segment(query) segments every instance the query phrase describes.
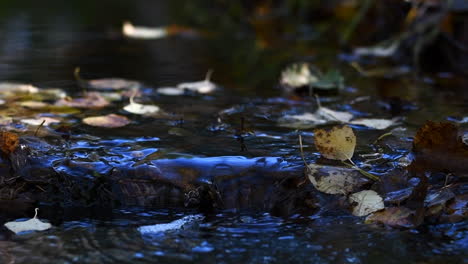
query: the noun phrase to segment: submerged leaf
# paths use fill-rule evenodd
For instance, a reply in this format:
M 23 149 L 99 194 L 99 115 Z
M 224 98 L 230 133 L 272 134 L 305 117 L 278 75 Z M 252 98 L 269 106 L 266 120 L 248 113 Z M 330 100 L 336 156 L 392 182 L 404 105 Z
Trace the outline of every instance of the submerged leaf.
M 365 216 L 377 211 L 384 209 L 384 205 L 382 197 L 379 194 L 372 190 L 364 190 L 350 195 L 349 199 L 351 203 L 356 203 L 352 210 L 353 215 L 358 216 Z
M 83 119 L 83 122 L 88 125 L 92 126 L 110 128 L 115 128 L 122 127 L 127 125 L 131 122 L 130 121 L 127 117 L 119 115 L 113 114 L 108 114 L 110 115 L 100 116 L 88 117 Z
M 413 216 L 414 216 L 414 212 L 409 209 L 405 207 L 389 207 L 381 211 L 373 213 L 366 218 L 365 223 L 380 223 L 395 227 L 401 227 L 410 228 L 415 226 L 412 220 Z
M 353 131 L 351 127 L 345 125 L 343 126 L 335 126 L 329 131 L 322 129 L 316 129 L 314 132 L 314 138 L 315 146 L 324 157 L 329 159 L 345 161 L 343 160 L 349 160 L 352 158 L 356 144 L 356 138 Z
M 360 187 L 368 182 L 366 179 L 362 178 L 359 172 L 353 169 L 315 164 L 312 163 L 307 166 L 306 174 L 309 179 L 316 189 L 324 193 L 331 194 L 343 194 L 345 195 L 352 192 L 357 191 Z
M 53 226 L 49 223 L 45 223 L 36 218 L 38 209 L 36 207 L 36 212 L 34 217 L 31 219 L 26 221 L 10 222 L 5 223 L 5 225 L 8 229 L 17 234 L 21 232 L 28 231 L 43 231 L 51 228 Z
M 140 39 L 157 39 L 166 37 L 168 34 L 166 28 L 160 27 L 161 28 L 155 27 L 150 27 L 134 26 L 131 22 L 127 21 L 125 21 L 122 28 L 122 32 L 126 37 Z

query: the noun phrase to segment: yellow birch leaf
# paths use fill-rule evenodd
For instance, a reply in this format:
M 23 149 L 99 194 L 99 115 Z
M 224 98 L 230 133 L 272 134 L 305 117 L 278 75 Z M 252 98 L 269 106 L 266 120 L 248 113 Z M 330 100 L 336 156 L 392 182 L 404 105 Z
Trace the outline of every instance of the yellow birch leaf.
M 344 161 L 345 160 L 349 160 L 352 158 L 356 144 L 356 137 L 351 127 L 345 125 L 343 126 L 335 126 L 329 131 L 322 129 L 318 129 L 314 130 L 314 137 L 315 145 L 318 150 L 325 158 Z

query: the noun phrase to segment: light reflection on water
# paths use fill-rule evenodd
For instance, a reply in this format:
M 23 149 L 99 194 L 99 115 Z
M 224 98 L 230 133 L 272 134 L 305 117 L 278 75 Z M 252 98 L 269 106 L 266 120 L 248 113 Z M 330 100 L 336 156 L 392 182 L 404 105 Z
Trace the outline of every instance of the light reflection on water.
M 393 230 L 380 227 L 365 225 L 350 217 L 323 217 L 314 219 L 299 217 L 288 219 L 276 218 L 267 214 L 241 215 L 228 213 L 215 215 L 207 215 L 204 220 L 187 223 L 182 229 L 168 231 L 148 237 L 137 231 L 138 226 L 150 224 L 165 223 L 179 219 L 185 212 L 158 211 L 143 212 L 130 209 L 125 212 L 115 212 L 116 220 L 103 222 L 90 220 L 67 222 L 61 226 L 45 232 L 28 234 L 16 237 L 3 248 L 2 260 L 15 259 L 15 263 L 165 263 L 176 261 L 181 262 L 226 263 L 282 263 L 286 262 L 309 263 L 384 263 L 414 263 L 418 262 L 439 263 L 464 263 L 463 255 L 466 249 L 466 235 L 468 231 L 466 224 L 461 224 L 434 226 L 437 231 L 428 236 L 417 230 Z M 431 236 L 440 234 L 446 238 L 436 240 Z M 133 214 L 130 219 L 124 220 L 129 213 Z M 420 243 L 426 240 L 435 241 L 428 243 Z

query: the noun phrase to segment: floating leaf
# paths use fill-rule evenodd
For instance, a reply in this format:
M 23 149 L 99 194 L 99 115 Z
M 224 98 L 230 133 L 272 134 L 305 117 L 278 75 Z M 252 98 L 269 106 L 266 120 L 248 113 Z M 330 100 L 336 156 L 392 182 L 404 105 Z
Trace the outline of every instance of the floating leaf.
M 210 93 L 216 90 L 217 86 L 217 85 L 210 81 L 211 76 L 212 74 L 212 70 L 208 71 L 206 75 L 205 80 L 196 82 L 191 82 L 181 83 L 177 85 L 177 89 L 178 88 L 182 90 L 186 90 L 197 93 L 204 94 Z
M 20 102 L 20 106 L 32 109 L 39 109 L 47 107 L 49 104 L 39 101 L 22 101 L 24 102 Z
M 16 83 L 10 82 L 2 82 L 4 83 L 0 83 L 0 92 L 5 93 L 37 93 L 39 92 L 39 88 L 29 84 Z
M 410 228 L 414 226 L 412 219 L 415 213 L 409 209 L 405 207 L 390 207 L 378 212 L 376 212 L 368 216 L 365 221 L 367 223 L 380 223 L 395 227 L 401 227 Z
M 368 182 L 368 180 L 362 178 L 359 172 L 353 169 L 338 167 L 315 164 L 312 163 L 307 166 L 306 174 L 309 179 L 316 189 L 324 193 L 333 194 L 347 194 L 355 191 Z
M 89 92 L 84 95 L 84 97 L 71 99 L 73 98 L 64 98 L 57 101 L 56 104 L 58 106 L 64 106 L 80 108 L 94 109 L 98 108 L 102 108 L 110 104 L 109 103 L 104 97 L 102 97 L 99 93 L 93 92 Z
M 5 223 L 5 225 L 8 229 L 17 234 L 21 232 L 28 231 L 43 231 L 51 228 L 53 226 L 49 223 L 45 223 L 37 219 L 38 208 L 36 208 L 34 217 L 32 219 L 25 221 L 19 221 L 9 222 Z
M 387 128 L 393 125 L 395 125 L 395 121 L 394 120 L 382 119 L 358 119 L 351 121 L 350 124 L 366 126 L 366 127 L 375 129 L 380 130 L 386 129 Z
M 184 90 L 176 87 L 160 87 L 162 88 L 158 88 L 157 91 L 160 94 L 170 96 L 177 96 L 182 95 L 186 92 Z
M 280 83 L 285 86 L 296 88 L 304 86 L 309 85 L 309 83 L 318 81 L 317 77 L 312 74 L 309 67 L 308 63 L 301 63 L 299 64 L 293 64 L 287 67 L 281 74 Z
M 345 125 L 343 126 L 335 126 L 329 131 L 322 129 L 318 129 L 314 131 L 314 138 L 315 146 L 323 156 L 329 159 L 345 161 L 343 160 L 349 160 L 352 158 L 356 144 L 356 138 L 353 131 L 351 127 Z
M 319 106 L 318 110 L 314 113 L 306 113 L 299 115 L 287 115 L 277 120 L 280 126 L 281 126 L 299 129 L 304 129 L 314 127 L 320 125 L 331 123 L 346 123 L 350 121 L 353 117 L 353 115 L 347 112 L 335 111 L 325 107 Z
M 140 88 L 138 87 L 142 86 L 140 82 L 136 81 L 119 78 L 105 78 L 101 79 L 89 80 L 83 79 L 80 75 L 80 67 L 76 67 L 74 72 L 75 78 L 79 83 L 82 87 L 98 90 L 111 90 L 115 91 L 118 90 L 126 90 Z
M 350 195 L 349 199 L 351 203 L 355 204 L 352 211 L 353 215 L 358 216 L 365 216 L 377 211 L 384 209 L 384 205 L 382 197 L 376 192 L 372 190 L 364 190 Z
M 92 126 L 110 128 L 115 128 L 122 127 L 127 125 L 131 122 L 130 121 L 127 117 L 119 115 L 113 114 L 108 114 L 110 115 L 100 116 L 88 117 L 83 119 L 83 122 L 88 125 Z
M 130 98 L 130 104 L 129 104 L 123 108 L 126 111 L 134 114 L 145 115 L 149 115 L 154 114 L 160 111 L 160 109 L 158 106 L 152 105 L 145 105 L 137 103 L 134 102 L 134 97 L 136 93 L 136 90 L 135 92 Z
M 29 125 L 38 126 L 40 125 L 47 126 L 54 123 L 58 123 L 62 122 L 60 120 L 49 117 L 36 117 L 38 118 L 30 119 L 22 119 L 21 122 Z
M 168 34 L 166 28 L 149 27 L 135 26 L 134 26 L 131 22 L 127 21 L 123 23 L 122 32 L 126 37 L 140 39 L 157 39 L 166 37 Z

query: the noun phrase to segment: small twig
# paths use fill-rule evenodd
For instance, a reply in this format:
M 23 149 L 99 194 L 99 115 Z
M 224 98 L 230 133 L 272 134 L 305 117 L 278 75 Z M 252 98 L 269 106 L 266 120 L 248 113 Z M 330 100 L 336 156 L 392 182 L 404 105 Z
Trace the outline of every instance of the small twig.
M 300 149 L 301 157 L 304 163 L 304 164 L 309 171 L 311 171 L 311 170 L 305 159 L 304 153 L 303 150 L 302 138 L 300 134 L 299 135 L 299 139 Z
M 357 170 L 358 171 L 363 175 L 368 178 L 375 181 L 380 181 L 380 180 L 377 176 L 372 174 L 368 172 L 363 170 L 356 165 L 351 159 L 348 159 L 348 161 L 352 164 L 345 163 L 347 162 L 342 161 L 342 163 L 352 168 Z
M 389 133 L 386 133 L 378 137 L 372 144 L 375 145 L 377 144 L 377 142 L 388 136 L 390 136 L 394 133 L 390 132 L 387 132 Z
M 38 127 L 35 132 L 34 135 L 36 137 L 38 133 L 40 128 L 43 126 L 46 121 L 45 118 Z

